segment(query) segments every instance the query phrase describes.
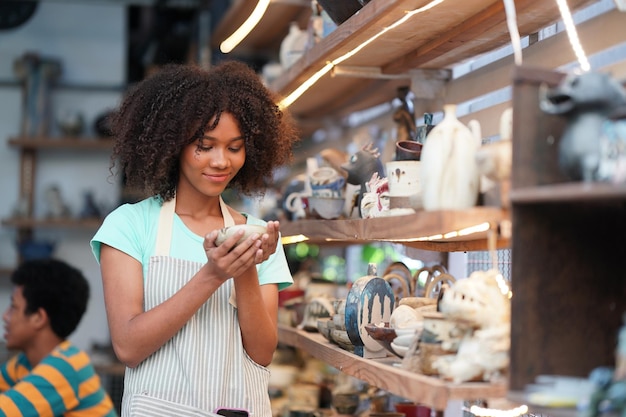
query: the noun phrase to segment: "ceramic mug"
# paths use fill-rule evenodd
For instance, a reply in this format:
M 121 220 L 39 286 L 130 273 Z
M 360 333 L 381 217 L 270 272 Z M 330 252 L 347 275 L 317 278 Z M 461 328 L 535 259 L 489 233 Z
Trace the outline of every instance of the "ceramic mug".
M 403 161 L 392 161 L 386 163 L 386 170 L 388 179 L 389 193 L 390 196 L 407 196 L 419 193 L 421 189 L 420 184 L 420 170 L 421 162 L 413 160 L 407 160 Z
M 396 154 L 395 159 L 396 161 L 411 160 L 415 160 L 419 161 L 421 157 L 421 153 L 423 145 L 418 142 L 410 140 L 401 140 L 396 143 Z
M 338 171 L 331 167 L 321 167 L 310 174 L 309 179 L 313 196 L 318 197 L 340 197 L 345 184 L 345 179 Z
M 407 417 L 431 417 L 431 408 L 412 402 L 406 401 L 396 403 L 394 407 L 398 412 L 402 413 Z

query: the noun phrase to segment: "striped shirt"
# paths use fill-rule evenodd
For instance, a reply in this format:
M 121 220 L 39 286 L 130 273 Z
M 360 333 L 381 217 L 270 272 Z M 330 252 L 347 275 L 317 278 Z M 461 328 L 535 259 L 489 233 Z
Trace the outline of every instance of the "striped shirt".
M 0 417 L 43 417 L 54 416 L 77 417 L 116 417 L 117 413 L 109 396 L 102 386 L 100 379 L 93 367 L 87 354 L 73 345 L 68 341 L 64 341 L 37 365 L 33 369 L 24 354 L 20 353 L 9 360 L 0 369 Z

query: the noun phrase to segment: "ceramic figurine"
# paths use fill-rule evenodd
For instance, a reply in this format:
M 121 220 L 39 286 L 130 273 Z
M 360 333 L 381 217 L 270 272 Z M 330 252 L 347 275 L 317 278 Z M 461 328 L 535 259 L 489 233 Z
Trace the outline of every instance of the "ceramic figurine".
M 408 96 L 410 91 L 409 86 L 402 86 L 397 88 L 397 99 L 400 103 L 398 107 L 393 114 L 393 119 L 397 126 L 397 132 L 396 141 L 415 141 L 417 137 L 417 128 L 414 113 L 414 105 Z
M 476 153 L 475 158 L 478 169 L 481 176 L 480 181 L 480 192 L 484 194 L 485 205 L 495 205 L 503 207 L 508 207 L 509 203 L 508 199 L 512 166 L 512 108 L 508 108 L 502 114 L 500 120 L 500 139 L 493 142 L 484 144 L 480 146 Z M 493 200 L 496 204 L 488 204 Z
M 69 208 L 66 204 L 62 196 L 61 191 L 59 187 L 55 185 L 50 185 L 45 191 L 45 198 L 47 205 L 47 217 L 53 219 L 57 219 L 66 218 L 70 217 L 71 213 Z
M 426 138 L 428 134 L 435 127 L 432 123 L 433 119 L 433 113 L 424 113 L 424 125 L 418 126 L 417 131 L 416 141 L 422 144 L 425 143 Z
M 283 40 L 280 47 L 279 58 L 281 64 L 284 70 L 289 68 L 302 56 L 305 51 L 308 39 L 308 35 L 307 30 L 301 30 L 296 21 L 290 23 L 289 31 L 287 35 Z
M 457 354 L 440 356 L 433 362 L 433 366 L 443 378 L 454 381 L 456 383 L 475 380 L 493 381 L 502 375 L 509 365 L 510 334 L 510 303 L 508 287 L 497 269 L 486 271 L 475 271 L 466 279 L 457 280 L 445 291 L 439 305 L 440 312 L 446 317 L 457 321 L 468 330 L 459 343 Z
M 384 216 L 384 213 L 389 211 L 389 191 L 388 178 L 382 178 L 375 172 L 370 180 L 366 183 L 367 191 L 361 200 L 361 208 L 362 218 L 371 218 Z
M 14 62 L 14 71 L 18 78 L 23 81 L 22 135 L 27 136 L 44 136 L 49 134 L 50 110 L 50 90 L 54 82 L 61 74 L 61 64 L 59 60 L 44 58 L 34 53 L 26 53 Z
M 626 92 L 620 83 L 607 74 L 596 72 L 588 72 L 579 75 L 571 74 L 565 77 L 558 86 L 551 89 L 541 88 L 540 107 L 546 113 L 565 117 L 567 122 L 559 143 L 559 165 L 562 172 L 572 180 L 596 181 L 601 158 L 600 139 L 604 122 L 609 119 L 610 115 L 621 107 L 626 106 Z
M 480 178 L 475 160 L 475 155 L 481 143 L 480 126 L 477 121 L 472 120 L 468 128 L 455 117 L 456 105 L 450 104 L 444 106 L 444 119 L 432 129 L 428 135 L 421 153 L 421 181 L 423 206 L 425 210 L 465 209 L 475 206 L 478 197 Z
M 361 209 L 361 200 L 363 196 L 367 191 L 367 182 L 371 179 L 373 174 L 377 173 L 380 178 L 385 178 L 384 168 L 380 160 L 380 154 L 377 149 L 372 147 L 371 143 L 366 145 L 360 150 L 351 156 L 349 160 L 340 167 L 347 172 L 347 183 L 361 186 L 355 203 L 359 210 L 359 214 L 362 215 Z

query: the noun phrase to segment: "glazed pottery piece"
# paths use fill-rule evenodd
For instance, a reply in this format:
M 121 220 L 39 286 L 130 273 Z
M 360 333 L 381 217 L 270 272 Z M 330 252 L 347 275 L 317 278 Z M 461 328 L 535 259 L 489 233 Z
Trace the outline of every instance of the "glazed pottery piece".
M 227 239 L 232 236 L 239 231 L 242 230 L 244 231 L 244 235 L 239 239 L 235 246 L 241 243 L 246 239 L 255 233 L 261 235 L 267 232 L 267 227 L 260 225 L 242 224 L 223 228 L 219 230 L 218 235 L 215 242 L 217 246 L 221 245 Z
M 361 201 L 363 197 L 367 192 L 367 184 L 371 179 L 374 173 L 377 173 L 380 178 L 385 178 L 384 166 L 380 160 L 380 154 L 377 148 L 372 147 L 372 144 L 368 144 L 357 152 L 351 155 L 348 161 L 340 167 L 347 173 L 347 183 L 361 186 L 356 199 L 355 204 L 359 209 L 359 214 L 362 218 Z
M 385 357 L 387 353 L 381 345 L 369 335 L 365 327 L 369 323 L 389 322 L 395 303 L 395 296 L 391 287 L 385 280 L 374 275 L 367 275 L 356 280 L 350 289 L 346 299 L 345 321 L 348 334 L 355 347 L 354 353 L 362 357 L 375 358 Z
M 411 208 L 418 210 L 422 208 L 421 185 L 421 162 L 417 160 L 388 161 L 385 166 L 387 172 L 390 203 L 390 208 Z
M 481 143 L 478 122 L 472 121 L 473 131 L 456 118 L 456 105 L 449 104 L 444 106 L 444 118 L 428 135 L 421 154 L 421 173 L 422 201 L 425 210 L 457 210 L 471 208 L 476 204 L 478 198 L 480 177 L 475 160 L 475 154 Z
M 357 12 L 362 6 L 359 0 L 317 0 L 318 3 L 333 21 L 336 25 L 340 25 Z
M 320 167 L 312 172 L 309 178 L 313 197 L 341 197 L 345 182 L 345 178 L 338 171 L 331 167 Z
M 421 143 L 411 140 L 404 140 L 396 142 L 395 147 L 396 148 L 395 159 L 397 161 L 410 160 L 414 160 L 419 161 L 421 157 L 421 154 L 423 146 Z
M 395 352 L 391 346 L 392 341 L 397 337 L 395 328 L 390 327 L 389 322 L 377 324 L 375 323 L 370 323 L 365 326 L 365 328 L 369 335 L 371 337 L 384 347 L 388 351 L 396 356 L 401 357 L 397 352 Z

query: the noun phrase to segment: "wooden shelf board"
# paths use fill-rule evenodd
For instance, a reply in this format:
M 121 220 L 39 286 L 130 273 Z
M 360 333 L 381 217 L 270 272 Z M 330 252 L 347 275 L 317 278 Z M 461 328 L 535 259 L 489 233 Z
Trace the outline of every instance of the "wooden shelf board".
M 507 390 L 506 383 L 468 383 L 454 384 L 435 377 L 430 377 L 403 369 L 398 366 L 400 362 L 398 358 L 365 359 L 328 342 L 320 333 L 311 333 L 279 324 L 279 341 L 284 344 L 300 348 L 344 373 L 367 382 L 372 385 L 428 406 L 438 410 L 445 410 L 449 400 L 464 400 L 505 397 Z
M 468 210 L 421 211 L 411 215 L 366 219 L 326 220 L 300 220 L 280 225 L 284 243 L 288 243 L 291 238 L 302 235 L 306 237 L 310 243 L 324 243 L 341 242 L 345 244 L 360 244 L 376 241 L 386 241 L 400 243 L 417 248 L 438 251 L 447 251 L 485 250 L 488 248 L 487 241 L 487 232 L 480 232 L 469 235 L 445 239 L 436 236 L 462 230 L 488 222 L 493 230 L 504 222 L 509 222 L 509 212 L 495 207 L 475 207 Z M 508 247 L 508 236 L 501 236 L 498 241 L 498 247 Z M 421 237 L 430 237 L 432 240 L 417 240 Z
M 15 138 L 10 138 L 8 142 L 10 146 L 18 147 L 24 149 L 65 149 L 88 150 L 109 150 L 113 148 L 114 141 L 110 139 L 94 138 L 80 137 L 19 137 Z
M 512 203 L 517 204 L 546 203 L 581 202 L 587 202 L 613 200 L 626 200 L 626 184 L 593 183 L 573 182 L 531 187 L 527 187 L 511 190 L 510 197 Z
M 500 0 L 478 0 L 469 2 L 445 1 L 430 9 L 415 15 L 401 26 L 382 35 L 340 65 L 355 67 L 370 67 L 374 62 L 386 74 L 405 74 L 414 69 L 439 69 L 446 68 L 482 53 L 488 52 L 510 43 L 503 5 Z M 307 52 L 282 76 L 273 82 L 272 89 L 283 95 L 287 95 L 325 65 L 355 48 L 404 16 L 407 10 L 416 10 L 428 4 L 428 0 L 389 0 L 384 2 L 370 2 Z M 312 88 L 290 106 L 290 110 L 297 118 L 305 121 L 326 116 L 342 117 L 349 113 L 389 101 L 395 96 L 395 89 L 400 83 L 409 84 L 411 80 L 391 80 L 344 77 L 327 74 Z M 556 4 L 540 0 L 517 0 L 516 5 L 519 28 L 522 36 L 533 33 L 561 18 Z M 573 0 L 569 5 L 574 10 L 592 2 L 589 0 Z
M 82 228 L 87 229 L 96 229 L 101 225 L 102 221 L 101 219 L 75 219 L 71 218 L 67 219 L 40 219 L 18 218 L 6 219 L 2 221 L 2 225 L 23 229 L 42 228 L 69 228 L 78 229 Z

